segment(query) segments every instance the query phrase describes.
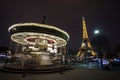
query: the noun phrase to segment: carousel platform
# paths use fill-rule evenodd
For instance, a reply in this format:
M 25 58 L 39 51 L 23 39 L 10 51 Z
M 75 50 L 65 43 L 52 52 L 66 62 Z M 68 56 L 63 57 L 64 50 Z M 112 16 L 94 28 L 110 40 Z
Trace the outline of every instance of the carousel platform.
M 60 72 L 64 71 L 69 69 L 69 67 L 65 65 L 52 65 L 46 66 L 32 67 L 23 67 L 19 65 L 15 65 L 7 64 L 5 65 L 0 67 L 0 70 L 4 72 L 16 73 L 20 73 L 27 74 L 25 73 L 34 74 L 38 73 L 36 74 L 43 73 L 47 73 Z

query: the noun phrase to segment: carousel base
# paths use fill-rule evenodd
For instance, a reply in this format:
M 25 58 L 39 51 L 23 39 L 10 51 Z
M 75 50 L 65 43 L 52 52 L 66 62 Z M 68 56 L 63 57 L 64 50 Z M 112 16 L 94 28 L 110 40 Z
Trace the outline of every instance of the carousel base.
M 46 73 L 59 72 L 64 71 L 69 69 L 69 67 L 65 65 L 52 65 L 46 66 L 32 67 L 21 67 L 18 65 L 13 64 L 15 65 L 7 64 L 6 64 L 0 68 L 0 70 L 6 72 L 19 73 L 24 73 L 22 74 L 31 73 Z

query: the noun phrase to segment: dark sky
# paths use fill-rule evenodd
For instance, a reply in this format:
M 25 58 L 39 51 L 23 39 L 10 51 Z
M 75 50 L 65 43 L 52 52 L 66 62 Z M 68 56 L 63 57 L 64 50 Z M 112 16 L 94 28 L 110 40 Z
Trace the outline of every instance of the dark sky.
M 111 46 L 116 46 L 119 42 L 120 44 L 120 35 L 119 37 L 120 31 L 120 7 L 119 9 L 120 5 L 119 0 L 0 0 L 0 38 L 0 46 L 8 46 L 10 37 L 8 31 L 7 31 L 10 26 L 16 23 L 27 22 L 35 22 L 40 23 L 42 19 L 43 15 L 47 17 L 46 22 L 48 24 L 56 26 L 68 32 L 70 36 L 70 40 L 69 42 L 70 48 L 76 50 L 80 47 L 82 38 L 82 29 L 81 18 L 83 15 L 85 16 L 88 32 L 90 39 L 93 39 L 94 35 L 93 33 L 94 29 L 99 28 L 102 32 L 103 34 L 107 35 L 110 40 L 111 44 Z

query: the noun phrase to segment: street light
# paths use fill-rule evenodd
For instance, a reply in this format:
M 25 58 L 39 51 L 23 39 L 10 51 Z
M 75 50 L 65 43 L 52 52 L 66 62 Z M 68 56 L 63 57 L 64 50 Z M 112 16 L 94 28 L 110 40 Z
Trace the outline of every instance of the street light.
M 99 31 L 98 29 L 94 31 L 94 34 L 97 35 L 97 40 L 99 41 L 97 41 L 99 45 L 98 46 L 98 55 L 100 58 L 101 69 L 103 69 L 103 64 L 101 51 L 101 45 L 102 47 L 101 43 L 101 39 L 100 34 L 101 36 L 100 29 Z
M 94 33 L 95 34 L 99 34 L 101 32 L 99 30 L 95 30 Z

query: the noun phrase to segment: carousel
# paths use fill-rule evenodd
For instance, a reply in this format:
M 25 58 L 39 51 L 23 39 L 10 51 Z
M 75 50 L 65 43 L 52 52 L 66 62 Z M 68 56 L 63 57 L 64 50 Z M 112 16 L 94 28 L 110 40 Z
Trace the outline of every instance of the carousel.
M 15 24 L 9 27 L 8 31 L 10 34 L 11 40 L 9 49 L 9 53 L 8 53 L 10 57 L 7 62 L 4 66 L 4 68 L 11 69 L 13 69 L 21 71 L 25 71 L 25 70 L 29 71 L 34 70 L 34 71 L 45 70 L 57 69 L 65 67 L 65 62 L 66 50 L 66 46 L 69 39 L 69 37 L 68 33 L 54 26 L 49 25 L 45 24 L 33 23 L 18 23 L 20 24 Z

